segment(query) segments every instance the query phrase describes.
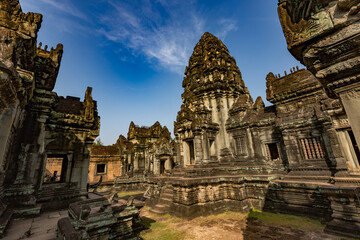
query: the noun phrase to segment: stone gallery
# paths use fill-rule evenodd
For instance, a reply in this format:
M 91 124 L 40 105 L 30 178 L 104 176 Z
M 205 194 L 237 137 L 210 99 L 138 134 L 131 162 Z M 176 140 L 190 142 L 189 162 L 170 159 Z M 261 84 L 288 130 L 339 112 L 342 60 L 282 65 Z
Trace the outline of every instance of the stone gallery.
M 0 235 L 2 235 L 12 218 L 38 215 L 42 212 L 53 209 L 59 209 L 70 206 L 69 214 L 73 218 L 65 218 L 59 221 L 59 236 L 63 236 L 67 239 L 77 239 L 96 236 L 101 232 L 115 239 L 120 236 L 134 236 L 139 217 L 138 208 L 129 203 L 121 206 L 112 206 L 108 199 L 98 198 L 89 202 L 73 203 L 87 196 L 87 182 L 91 147 L 95 139 L 99 135 L 100 121 L 97 111 L 97 103 L 91 97 L 92 88 L 88 87 L 83 102 L 78 97 L 60 97 L 53 91 L 59 70 L 64 47 L 60 44 L 55 48 L 42 47 L 42 43 L 37 44 L 37 34 L 40 28 L 43 15 L 32 13 L 23 14 L 18 0 L 5 0 L 0 2 L 0 157 Z M 89 207 L 103 207 L 102 218 L 89 212 Z M 110 218 L 105 224 L 92 225 L 103 218 Z M 128 217 L 127 219 L 116 217 L 120 214 Z M 91 225 L 83 225 L 83 221 Z M 111 229 L 106 232 L 100 230 Z
M 53 90 L 59 70 L 63 51 L 62 45 L 49 49 L 37 43 L 37 36 L 42 20 L 41 14 L 23 13 L 18 0 L 2 0 L 0 6 L 0 233 L 4 233 L 11 218 L 37 215 L 46 210 L 68 208 L 69 216 L 58 221 L 58 239 L 135 239 L 141 228 L 139 212 L 144 203 L 131 199 L 127 201 L 115 200 L 116 191 L 131 187 L 147 190 L 145 203 L 153 213 L 173 215 L 189 219 L 230 210 L 245 212 L 255 209 L 321 218 L 326 221 L 325 232 L 360 238 L 360 153 L 358 145 L 360 141 L 360 46 L 360 0 L 278 0 L 278 14 L 290 53 L 307 68 L 294 67 L 282 75 L 270 73 L 263 78 L 266 83 L 266 98 L 272 105 L 266 107 L 261 96 L 254 101 L 247 88 L 236 62 L 223 42 L 209 32 L 204 33 L 190 57 L 183 81 L 182 105 L 174 123 L 175 142 L 167 127 L 157 122 L 152 127 L 138 127 L 131 121 L 127 138 L 121 135 L 116 143 L 110 146 L 93 146 L 94 139 L 99 135 L 100 121 L 97 111 L 97 103 L 91 97 L 92 88 L 88 87 L 83 101 L 75 97 L 59 97 Z M 88 200 L 88 176 L 91 184 L 111 190 L 111 194 Z
M 162 127 L 158 121 L 150 127 L 140 127 L 131 122 L 130 124 L 127 138 L 122 135 L 120 135 L 116 143 L 109 146 L 100 146 L 96 145 L 92 146 L 91 151 L 89 170 L 90 184 L 97 184 L 101 179 L 101 186 L 119 184 L 128 189 L 146 189 L 147 181 L 149 176 L 155 176 L 163 175 L 166 170 L 170 170 L 176 165 L 176 144 L 166 126 Z M 129 185 L 128 188 L 124 186 Z

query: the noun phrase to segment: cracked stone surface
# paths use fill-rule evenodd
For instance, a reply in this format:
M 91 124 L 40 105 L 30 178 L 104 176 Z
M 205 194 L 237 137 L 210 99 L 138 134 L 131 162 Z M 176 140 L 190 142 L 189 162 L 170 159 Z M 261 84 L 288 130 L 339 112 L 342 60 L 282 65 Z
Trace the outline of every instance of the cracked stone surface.
M 48 212 L 44 213 L 39 216 L 34 218 L 22 219 L 18 219 L 12 220 L 4 238 L 4 240 L 13 240 L 28 239 L 45 240 L 54 239 L 56 236 L 56 232 L 57 222 L 59 219 L 67 216 L 67 210 L 58 211 Z

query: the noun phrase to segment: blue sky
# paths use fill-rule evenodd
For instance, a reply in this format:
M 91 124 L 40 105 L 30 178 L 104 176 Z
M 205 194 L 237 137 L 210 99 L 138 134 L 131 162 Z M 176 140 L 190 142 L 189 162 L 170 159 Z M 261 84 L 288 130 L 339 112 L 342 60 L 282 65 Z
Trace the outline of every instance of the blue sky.
M 38 39 L 44 45 L 55 46 L 59 43 L 64 44 L 64 53 L 59 75 L 55 88 L 58 95 L 83 97 L 87 86 L 93 87 L 93 97 L 98 103 L 98 110 L 101 117 L 100 139 L 106 144 L 113 144 L 120 134 L 126 135 L 131 121 L 138 125 L 149 126 L 158 121 L 173 131 L 173 124 L 181 104 L 182 83 L 185 68 L 196 44 L 204 32 L 208 31 L 220 38 L 228 48 L 231 55 L 236 59 L 246 85 L 254 99 L 259 96 L 266 100 L 266 75 L 270 72 L 283 74 L 291 68 L 301 64 L 289 54 L 277 15 L 277 0 L 112 0 L 20 0 L 24 12 L 37 12 L 43 14 L 44 18 Z

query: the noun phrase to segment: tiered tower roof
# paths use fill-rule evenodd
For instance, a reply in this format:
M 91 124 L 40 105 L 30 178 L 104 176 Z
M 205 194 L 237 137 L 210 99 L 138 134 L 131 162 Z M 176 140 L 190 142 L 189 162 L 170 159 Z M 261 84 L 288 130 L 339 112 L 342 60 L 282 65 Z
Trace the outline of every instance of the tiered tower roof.
M 183 82 L 184 92 L 182 96 L 184 103 L 192 102 L 207 93 L 221 94 L 225 92 L 231 91 L 231 93 L 237 96 L 243 93 L 249 93 L 242 79 L 241 73 L 234 58 L 230 56 L 229 51 L 222 41 L 210 33 L 205 32 L 195 47 L 192 55 L 189 60 L 189 64 L 185 71 L 185 75 Z

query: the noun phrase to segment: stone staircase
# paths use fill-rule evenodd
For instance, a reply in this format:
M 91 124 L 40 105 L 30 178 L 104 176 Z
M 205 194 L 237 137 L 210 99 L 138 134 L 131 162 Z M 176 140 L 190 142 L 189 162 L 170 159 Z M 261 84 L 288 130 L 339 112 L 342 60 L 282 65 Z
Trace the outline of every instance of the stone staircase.
M 228 165 L 212 167 L 206 166 L 188 166 L 183 169 L 174 169 L 169 173 L 169 177 L 176 178 L 199 178 L 206 177 L 225 176 L 229 176 L 242 175 L 240 176 L 268 175 L 270 171 L 273 174 L 277 174 L 281 175 L 285 172 L 282 170 L 275 170 L 270 166 L 263 164 L 254 164 L 250 162 L 250 163 L 239 165 L 241 166 L 230 166 Z
M 150 212 L 154 213 L 158 215 L 164 215 L 168 213 L 169 213 L 170 207 L 172 202 L 173 194 L 173 187 L 170 185 L 166 185 L 165 187 L 160 194 L 160 196 L 158 202 L 154 207 L 150 209 Z

